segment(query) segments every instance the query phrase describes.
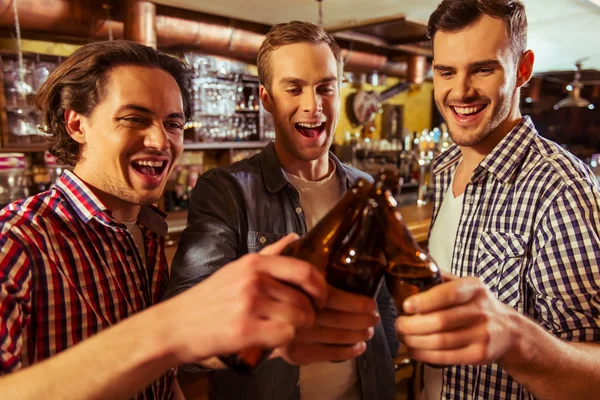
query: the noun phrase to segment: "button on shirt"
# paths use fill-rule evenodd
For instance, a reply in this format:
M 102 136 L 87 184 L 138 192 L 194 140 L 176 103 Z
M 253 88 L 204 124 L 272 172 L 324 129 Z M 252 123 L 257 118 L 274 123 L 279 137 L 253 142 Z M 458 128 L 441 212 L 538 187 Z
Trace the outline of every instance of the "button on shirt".
M 554 143 L 539 136 L 529 117 L 525 117 L 474 170 L 465 191 L 463 205 L 451 267 L 452 273 L 461 276 L 478 276 L 500 301 L 531 318 L 547 331 L 562 340 L 600 342 L 600 273 L 598 264 L 600 259 L 600 186 L 589 169 L 578 159 Z M 457 366 L 445 369 L 441 399 L 515 399 L 532 398 L 531 394 L 496 364 L 483 366 Z M 453 146 L 434 162 L 434 228 L 443 198 L 449 187 L 453 173 L 461 159 L 460 148 Z
M 164 251 L 165 220 L 157 211 L 149 207 L 142 207 L 138 219 L 146 250 L 147 269 L 143 265 L 133 238 L 124 224 L 114 219 L 104 205 L 75 174 L 65 171 L 54 189 L 9 205 L 0 212 L 0 375 L 11 372 L 48 358 L 90 337 L 104 329 L 160 301 L 166 288 L 168 272 Z M 136 397 L 142 399 L 172 399 L 171 387 L 174 372 L 170 371 Z

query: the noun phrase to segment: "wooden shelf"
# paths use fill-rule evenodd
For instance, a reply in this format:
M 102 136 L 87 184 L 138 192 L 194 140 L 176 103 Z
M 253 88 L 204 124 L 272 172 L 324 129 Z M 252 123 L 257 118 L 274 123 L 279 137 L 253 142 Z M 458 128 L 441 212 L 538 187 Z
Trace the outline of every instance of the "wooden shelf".
M 43 152 L 48 150 L 48 145 L 40 144 L 34 145 L 13 145 L 1 148 L 0 149 L 0 153 L 30 153 Z
M 199 143 L 188 143 L 184 144 L 184 150 L 216 150 L 239 149 L 260 149 L 264 147 L 271 142 L 267 141 L 239 141 L 237 142 L 221 142 Z

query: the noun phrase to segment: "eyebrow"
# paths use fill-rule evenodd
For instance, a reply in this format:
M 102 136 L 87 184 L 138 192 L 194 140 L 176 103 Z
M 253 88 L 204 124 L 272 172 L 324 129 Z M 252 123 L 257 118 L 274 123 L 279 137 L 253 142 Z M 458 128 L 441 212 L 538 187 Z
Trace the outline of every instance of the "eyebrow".
M 289 77 L 284 77 L 279 80 L 280 85 L 290 84 L 292 85 L 296 85 L 300 86 L 307 85 L 307 81 L 304 80 L 299 78 Z M 339 79 L 335 76 L 328 76 L 318 81 L 318 84 L 333 82 L 339 81 L 337 80 Z
M 117 113 L 119 113 L 123 112 L 127 110 L 134 110 L 146 114 L 150 115 L 154 115 L 153 111 L 145 107 L 139 105 L 133 104 L 126 104 L 122 106 L 121 106 L 117 109 Z M 181 119 L 185 120 L 185 117 L 183 113 L 176 112 L 174 113 L 170 113 L 167 117 L 167 118 L 172 119 Z
M 474 69 L 484 67 L 496 67 L 501 66 L 500 60 L 495 59 L 484 60 L 475 62 L 468 64 L 468 69 Z M 434 63 L 433 67 L 435 71 L 450 72 L 456 71 L 456 68 L 448 65 L 438 64 Z

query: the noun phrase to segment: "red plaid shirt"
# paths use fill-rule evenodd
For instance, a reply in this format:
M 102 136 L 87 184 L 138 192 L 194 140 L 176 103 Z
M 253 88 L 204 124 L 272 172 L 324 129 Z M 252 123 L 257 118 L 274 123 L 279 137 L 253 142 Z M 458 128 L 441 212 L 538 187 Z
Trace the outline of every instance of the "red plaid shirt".
M 147 268 L 144 267 L 133 238 L 124 225 L 112 217 L 110 212 L 79 178 L 67 170 L 52 190 L 9 205 L 0 212 L 0 375 L 48 358 L 66 349 L 112 325 L 160 301 L 163 295 L 169 276 L 164 250 L 165 220 L 149 207 L 142 207 L 138 220 L 145 241 Z M 140 399 L 172 398 L 171 385 L 174 375 L 171 371 L 138 395 Z

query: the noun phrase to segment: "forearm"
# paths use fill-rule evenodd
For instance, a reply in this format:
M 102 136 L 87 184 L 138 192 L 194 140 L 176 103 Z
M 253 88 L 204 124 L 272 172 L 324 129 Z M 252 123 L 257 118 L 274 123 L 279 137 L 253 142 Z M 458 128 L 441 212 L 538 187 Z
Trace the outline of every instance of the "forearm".
M 565 399 L 573 400 L 590 398 L 591 394 L 600 393 L 600 343 L 576 343 L 566 342 L 553 336 L 532 321 L 521 315 L 515 324 L 521 333 L 514 350 L 500 363 L 506 372 L 526 388 L 538 399 L 544 400 Z
M 19 400 L 44 398 L 61 399 L 109 399 L 130 398 L 150 384 L 178 363 L 165 340 L 169 336 L 160 322 L 160 310 L 151 309 L 122 322 L 49 359 L 19 371 L 0 378 L 0 398 Z

